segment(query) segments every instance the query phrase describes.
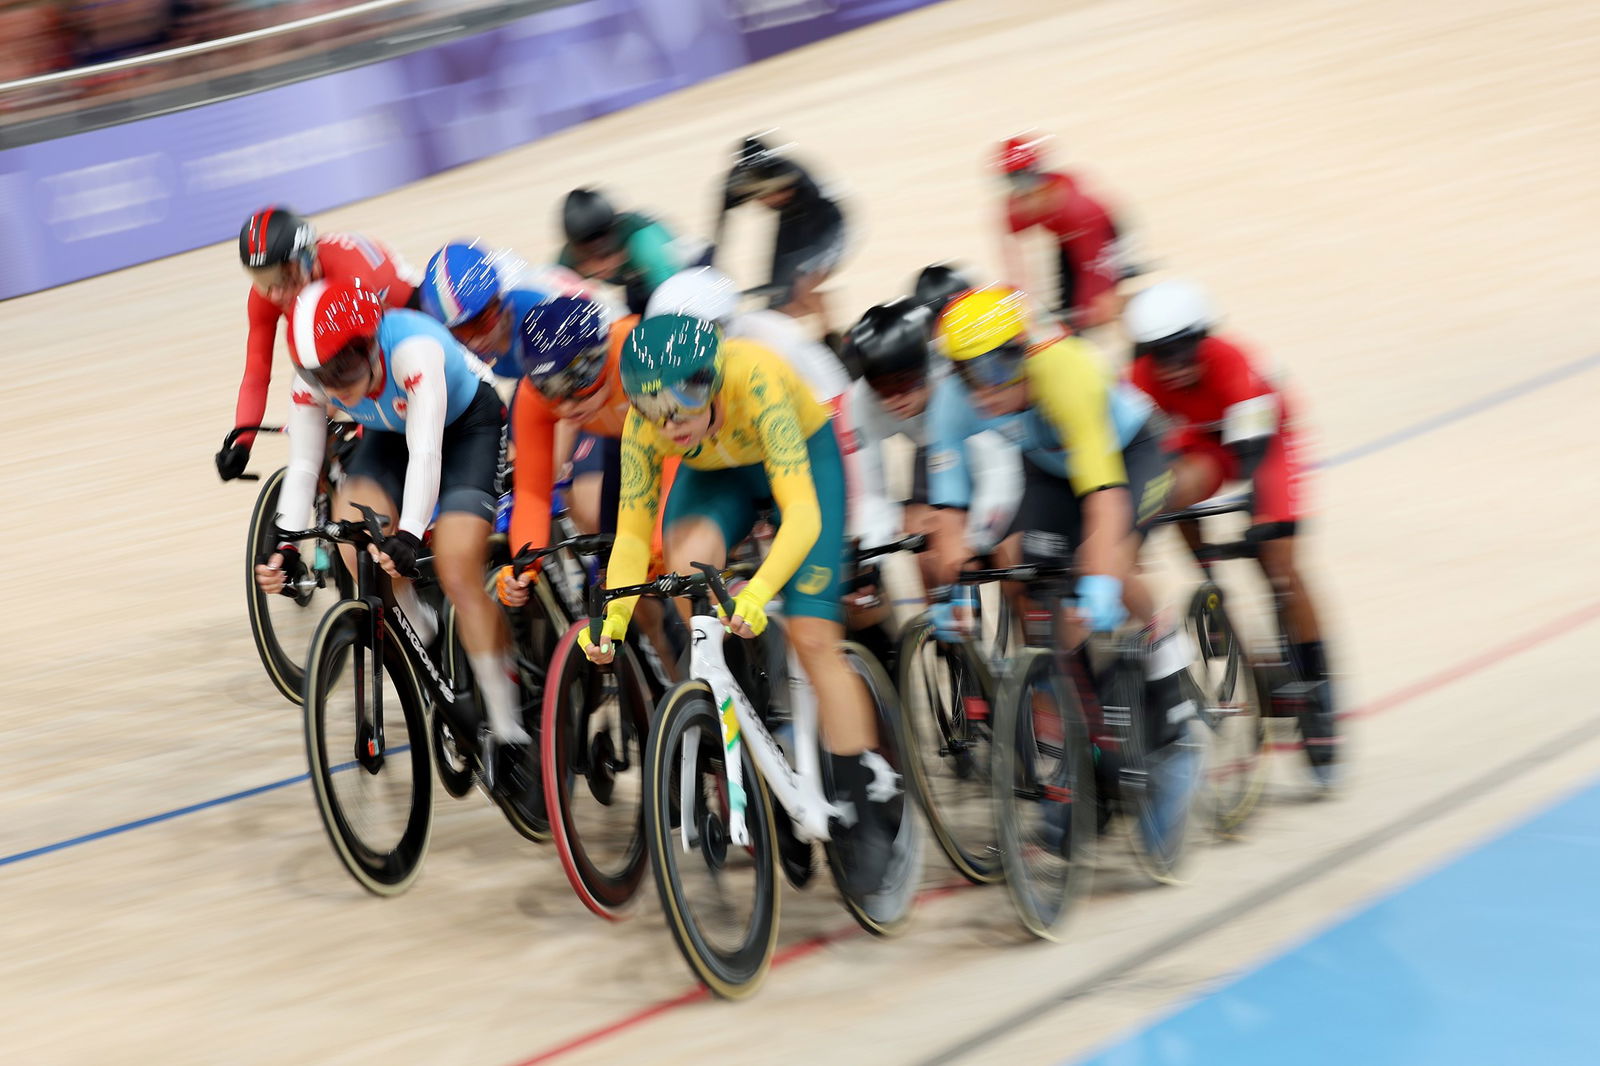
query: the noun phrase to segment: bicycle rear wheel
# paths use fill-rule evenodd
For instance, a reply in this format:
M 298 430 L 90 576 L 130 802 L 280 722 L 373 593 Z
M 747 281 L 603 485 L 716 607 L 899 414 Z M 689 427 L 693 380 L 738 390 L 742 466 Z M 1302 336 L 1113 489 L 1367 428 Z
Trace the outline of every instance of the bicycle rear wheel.
M 965 645 L 946 645 L 935 638 L 932 622 L 924 616 L 907 627 L 902 635 L 898 654 L 900 706 L 905 744 L 907 776 L 939 846 L 956 870 L 973 883 L 993 883 L 1003 875 L 995 826 L 994 794 L 990 784 L 992 693 L 984 692 L 978 669 Z
M 740 744 L 743 790 L 730 789 L 719 722 L 710 689 L 703 681 L 689 681 L 672 688 L 662 700 L 646 751 L 644 788 L 646 840 L 663 909 L 673 939 L 696 977 L 714 994 L 725 999 L 742 999 L 755 991 L 769 969 L 776 941 L 779 906 L 776 833 L 769 794 L 746 749 Z M 728 823 L 730 797 L 743 800 L 749 843 L 743 846 L 731 844 Z
M 1085 717 L 1071 678 L 1063 676 L 1054 651 L 1026 647 L 1014 661 L 995 704 L 992 780 L 1000 854 L 1008 891 L 1022 926 L 1038 938 L 1058 940 L 1074 904 L 1089 891 L 1097 829 L 1094 760 Z
M 833 878 L 848 911 L 864 930 L 880 937 L 899 934 L 910 920 L 922 867 L 922 835 L 914 813 L 915 805 L 904 792 L 897 805 L 899 814 L 891 846 L 891 857 L 880 890 L 860 897 L 850 889 L 835 842 L 824 842 L 824 849 Z M 895 690 L 877 660 L 865 649 L 850 641 L 841 646 L 846 660 L 862 681 L 874 710 L 878 736 L 877 751 L 900 777 L 906 790 L 912 789 L 910 763 L 916 762 L 902 724 L 902 716 Z M 824 751 L 820 762 L 825 768 L 829 763 Z
M 542 700 L 542 752 L 545 798 L 557 851 L 572 887 L 589 910 L 606 919 L 619 919 L 637 891 L 645 867 L 643 766 L 652 708 L 647 685 L 631 645 L 620 643 L 614 665 L 609 669 L 590 664 L 577 639 L 587 620 L 569 627 L 552 654 Z
M 326 611 L 339 600 L 351 598 L 353 584 L 336 546 L 317 542 L 307 543 L 303 561 L 308 571 L 293 596 L 265 594 L 257 587 L 254 569 L 258 561 L 277 547 L 277 507 L 286 468 L 281 468 L 267 477 L 254 505 L 248 529 L 245 568 L 247 606 L 253 640 L 262 663 L 272 683 L 284 697 L 297 705 L 302 703 L 307 654 L 313 634 Z M 326 498 L 318 500 L 317 521 L 326 520 Z
M 426 710 L 421 688 L 408 660 L 391 636 L 384 639 L 380 669 L 375 673 L 366 643 L 371 623 L 369 606 L 360 600 L 345 600 L 328 612 L 312 639 L 308 662 L 304 708 L 305 738 L 314 796 L 325 828 L 336 855 L 359 884 L 376 895 L 395 895 L 407 889 L 419 872 L 430 839 L 432 822 L 432 771 Z M 374 696 L 380 701 L 381 744 L 373 727 Z
M 1266 733 L 1261 696 L 1256 686 L 1256 676 L 1226 610 L 1222 589 L 1207 580 L 1192 595 L 1186 621 L 1191 639 L 1198 651 L 1196 679 L 1207 702 L 1202 716 L 1210 728 L 1211 754 L 1207 783 L 1213 824 L 1218 834 L 1227 835 L 1237 831 L 1254 811 L 1264 787 L 1267 765 L 1263 757 Z

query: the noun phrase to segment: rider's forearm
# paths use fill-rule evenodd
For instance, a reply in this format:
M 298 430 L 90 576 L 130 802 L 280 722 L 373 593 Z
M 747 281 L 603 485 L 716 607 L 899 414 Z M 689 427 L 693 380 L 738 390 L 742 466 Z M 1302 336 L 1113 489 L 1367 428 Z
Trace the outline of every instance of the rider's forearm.
M 1130 492 L 1124 486 L 1095 491 L 1081 498 L 1083 537 L 1077 553 L 1077 568 L 1081 573 L 1113 576 L 1124 579 L 1121 546 L 1132 531 L 1132 506 Z

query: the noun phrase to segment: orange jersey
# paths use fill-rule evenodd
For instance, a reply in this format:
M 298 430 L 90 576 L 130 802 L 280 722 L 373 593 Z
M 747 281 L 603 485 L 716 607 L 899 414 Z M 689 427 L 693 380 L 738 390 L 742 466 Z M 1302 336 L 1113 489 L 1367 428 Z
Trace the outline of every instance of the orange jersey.
M 562 421 L 553 402 L 546 399 L 525 376 L 518 386 L 513 406 L 511 432 L 516 451 L 513 485 L 513 505 L 509 544 L 516 551 L 526 543 L 540 549 L 549 543 L 552 498 L 556 464 L 554 450 L 557 425 Z M 579 430 L 598 436 L 619 439 L 630 407 L 620 381 L 620 358 L 624 339 L 639 319 L 633 315 L 612 325 L 609 352 L 599 388 L 608 397 L 596 414 L 578 426 Z

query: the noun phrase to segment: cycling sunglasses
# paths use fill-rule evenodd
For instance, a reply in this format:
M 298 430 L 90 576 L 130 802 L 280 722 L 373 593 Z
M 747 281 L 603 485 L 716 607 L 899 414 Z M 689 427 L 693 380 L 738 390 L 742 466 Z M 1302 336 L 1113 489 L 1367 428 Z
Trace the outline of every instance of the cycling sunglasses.
M 370 347 L 363 345 L 354 345 L 346 348 L 334 356 L 329 362 L 308 371 L 316 383 L 326 388 L 341 389 L 357 382 L 372 369 L 372 356 Z
M 981 355 L 968 359 L 953 362 L 956 373 L 969 390 L 976 391 L 1002 387 L 1015 383 L 1023 376 L 1026 348 L 1022 343 L 1010 342 Z
M 604 345 L 583 350 L 562 369 L 540 375 L 537 365 L 528 375 L 533 386 L 545 397 L 553 401 L 561 401 L 590 394 L 598 384 L 606 365 L 607 349 Z
M 686 382 L 677 386 L 664 388 L 656 392 L 630 395 L 629 400 L 632 405 L 646 421 L 659 425 L 687 422 L 705 413 L 712 403 L 715 391 L 713 383 Z
M 925 381 L 925 373 L 919 369 L 874 376 L 866 378 L 868 386 L 878 395 L 886 398 L 902 395 L 921 387 Z

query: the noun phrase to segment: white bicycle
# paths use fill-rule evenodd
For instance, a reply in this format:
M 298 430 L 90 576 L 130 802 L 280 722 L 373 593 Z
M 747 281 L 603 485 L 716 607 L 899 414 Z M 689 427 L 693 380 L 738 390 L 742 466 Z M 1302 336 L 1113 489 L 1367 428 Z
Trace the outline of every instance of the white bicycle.
M 869 895 L 856 895 L 833 838 L 834 827 L 854 824 L 854 804 L 836 799 L 819 742 L 815 694 L 783 638 L 781 622 L 774 618 L 761 639 L 726 641 L 724 623 L 711 608 L 712 595 L 731 613 L 732 600 L 717 568 L 697 563 L 694 575 L 669 575 L 641 586 L 593 591 L 591 610 L 596 622 L 608 600 L 629 596 L 691 597 L 692 639 L 687 677 L 662 696 L 645 753 L 644 784 L 645 835 L 664 912 L 678 947 L 698 979 L 720 998 L 743 998 L 756 990 L 770 965 L 777 938 L 780 866 L 798 888 L 811 878 L 814 843 L 821 843 L 846 908 L 863 928 L 876 935 L 895 935 L 909 920 L 921 872 L 922 835 L 903 790 L 890 806 L 896 823 L 889 866 L 880 888 Z M 875 785 L 899 789 L 906 751 L 895 691 L 880 665 L 864 648 L 846 641 L 844 655 L 866 687 L 877 717 L 879 752 L 887 766 Z

